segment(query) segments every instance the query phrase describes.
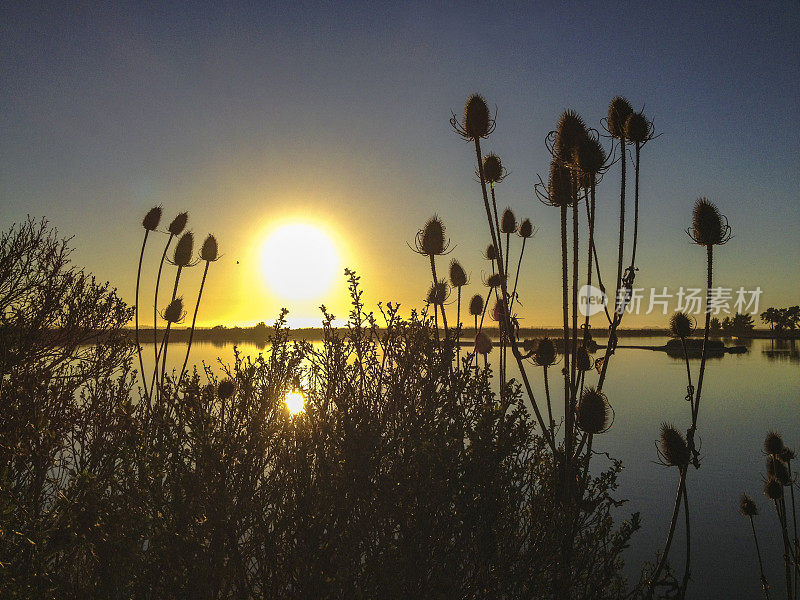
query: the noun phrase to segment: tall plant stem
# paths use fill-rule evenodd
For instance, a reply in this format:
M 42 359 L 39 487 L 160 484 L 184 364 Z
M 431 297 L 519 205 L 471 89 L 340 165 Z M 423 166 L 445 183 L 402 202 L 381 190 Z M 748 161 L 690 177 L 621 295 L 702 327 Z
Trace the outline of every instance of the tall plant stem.
M 640 142 L 636 142 L 635 147 L 635 154 L 636 158 L 635 167 L 635 181 L 634 204 L 634 223 L 632 249 L 631 268 L 635 267 L 638 233 L 639 194 L 639 167 L 641 146 Z
M 798 576 L 800 573 L 800 543 L 798 540 L 798 536 L 794 487 L 794 483 L 789 486 L 792 506 L 792 513 L 794 541 L 794 562 L 795 566 L 794 579 L 794 595 L 796 600 L 798 593 Z M 786 461 L 788 471 L 791 479 L 791 460 Z
M 587 206 L 588 236 L 587 247 L 588 251 L 587 266 L 587 286 L 591 286 L 592 282 L 593 262 L 594 230 L 595 194 L 595 180 L 593 175 L 591 181 L 591 201 L 588 197 L 588 191 L 586 200 Z M 590 312 L 588 309 L 588 298 L 587 300 L 587 308 L 585 317 L 584 338 L 585 342 L 589 335 Z
M 687 441 L 691 452 L 696 457 L 694 441 L 694 436 L 696 431 L 705 367 L 707 356 L 709 334 L 711 313 L 710 308 L 710 301 L 713 276 L 713 245 L 707 245 L 707 284 L 705 321 L 703 342 L 700 367 L 699 366 L 698 381 L 694 403 L 694 408 L 692 414 L 692 422 Z
M 572 272 L 572 339 L 571 376 L 572 390 L 571 409 L 574 408 L 577 398 L 576 398 L 578 383 L 578 379 L 576 375 L 577 363 L 578 331 L 578 317 L 577 313 L 578 297 L 578 277 L 579 257 L 578 252 L 579 248 L 578 235 L 579 237 L 578 219 L 578 205 L 579 191 L 577 177 L 575 178 L 575 195 L 573 203 L 572 214 L 573 259 Z
M 620 203 L 619 237 L 618 254 L 618 263 L 617 276 L 615 290 L 615 312 L 620 302 L 619 291 L 622 280 L 623 259 L 624 249 L 625 215 L 626 170 L 626 158 L 625 137 L 620 137 L 621 153 L 621 180 Z
M 555 430 L 555 425 L 553 417 L 552 410 L 551 400 L 549 387 L 547 365 L 543 365 L 544 375 L 544 384 L 546 399 L 549 421 L 551 430 Z
M 680 506 L 683 498 L 683 494 L 686 483 L 687 467 L 680 467 L 680 478 L 668 534 L 665 543 L 664 550 L 661 556 L 656 569 L 649 583 L 649 589 L 648 598 L 652 598 L 655 586 L 667 560 L 680 510 Z
M 155 362 L 154 367 L 153 382 L 157 379 L 159 355 L 159 347 L 157 337 L 157 323 L 158 299 L 161 275 L 168 250 L 174 237 L 174 233 L 170 235 L 164 249 L 159 266 L 155 287 L 154 295 L 153 328 Z
M 505 298 L 507 294 L 507 287 L 501 272 L 501 286 L 504 298 L 504 305 L 503 318 L 507 325 L 508 330 L 511 336 L 511 344 L 512 352 L 517 362 L 521 377 L 529 399 L 546 441 L 555 454 L 556 447 L 552 432 L 546 427 L 540 410 L 537 403 L 525 369 L 523 358 L 518 348 L 512 331 Z M 485 178 L 482 164 L 479 138 L 474 139 L 477 158 L 482 194 L 493 244 L 497 250 L 498 244 L 489 204 Z M 502 268 L 500 261 L 498 261 L 498 268 Z
M 752 515 L 750 515 L 749 518 L 756 548 L 760 572 L 760 579 L 765 597 L 766 600 L 770 600 L 768 581 L 765 576 L 761 554 Z
M 180 382 L 186 370 L 193 339 L 196 324 L 196 320 L 199 308 L 201 298 L 209 267 L 210 262 L 206 260 L 206 263 L 201 283 L 193 316 L 189 339 L 185 359 L 178 380 Z
M 564 387 L 565 435 L 565 454 L 563 472 L 564 486 L 568 484 L 567 466 L 568 458 L 571 454 L 571 442 L 572 416 L 570 408 L 570 357 L 569 334 L 569 307 L 568 284 L 567 237 L 567 205 L 561 205 L 561 214 L 562 278 L 562 311 L 563 321 Z
M 685 532 L 686 550 L 684 574 L 681 586 L 681 598 L 685 597 L 687 587 L 690 575 L 691 553 L 691 543 L 690 522 L 688 498 L 687 486 L 684 484 L 683 495 L 683 500 L 685 519 Z
M 149 396 L 145 373 L 143 363 L 142 351 L 139 338 L 139 310 L 140 312 L 139 296 L 141 272 L 145 248 L 150 230 L 145 228 L 145 233 L 140 255 L 137 274 L 135 297 L 135 339 L 138 357 L 140 365 L 140 373 L 142 380 L 145 397 Z
M 793 555 L 791 545 L 789 541 L 786 520 L 785 505 L 782 497 L 779 501 L 774 499 L 774 502 L 778 516 L 783 538 L 784 546 L 784 555 L 785 577 L 787 596 L 787 600 L 792 600 L 792 569 Z
M 156 353 L 156 365 L 159 360 L 159 353 L 161 356 L 162 364 L 161 375 L 159 380 L 159 393 L 163 387 L 165 375 L 166 357 L 168 350 L 168 334 L 172 323 L 168 322 L 165 332 L 165 337 L 161 345 L 160 351 Z M 182 266 L 178 266 L 170 303 L 175 300 L 178 286 L 183 267 Z M 155 385 L 157 373 L 154 371 L 154 380 L 151 387 Z
M 500 244 L 500 228 L 495 196 L 495 183 L 490 184 L 493 215 L 494 216 L 495 230 L 497 233 L 496 247 L 499 266 L 503 266 L 503 253 L 502 244 Z
M 522 260 L 524 253 L 526 241 L 527 238 L 523 238 L 522 245 L 515 275 L 515 279 L 514 284 L 512 295 L 510 302 L 509 311 L 513 306 L 514 302 L 516 301 L 517 295 L 517 286 L 519 278 Z
M 457 316 L 456 339 L 457 364 L 460 368 L 460 345 L 461 323 L 460 319 L 461 299 L 461 285 L 457 289 Z
M 441 311 L 444 331 L 445 345 L 447 344 L 448 336 L 448 326 L 447 322 L 445 309 L 443 301 L 441 307 Z M 437 285 L 438 280 L 437 279 L 435 264 L 435 260 L 434 255 L 430 255 L 431 269 L 434 281 L 434 286 Z M 438 333 L 438 327 L 437 330 Z

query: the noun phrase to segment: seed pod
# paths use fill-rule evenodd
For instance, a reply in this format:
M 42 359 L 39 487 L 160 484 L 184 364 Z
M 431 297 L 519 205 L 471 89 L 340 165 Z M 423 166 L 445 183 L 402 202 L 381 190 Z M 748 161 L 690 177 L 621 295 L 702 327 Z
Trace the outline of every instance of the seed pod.
M 490 153 L 483 158 L 483 171 L 485 179 L 488 183 L 496 183 L 501 181 L 505 175 L 501 160 L 496 154 Z
M 548 186 L 548 194 L 550 203 L 554 206 L 567 206 L 571 204 L 572 200 L 572 187 L 571 174 L 568 168 L 561 165 L 555 160 L 551 164 Z
M 502 282 L 502 277 L 499 273 L 495 273 L 487 278 L 486 283 L 488 287 L 493 289 L 501 286 Z
M 421 233 L 419 241 L 419 249 L 421 253 L 430 256 L 434 256 L 444 254 L 446 245 L 445 227 L 442 221 L 435 215 L 427 221 Z
M 485 332 L 481 331 L 476 335 L 474 343 L 475 351 L 477 354 L 484 355 L 488 354 L 492 350 L 493 344 L 490 338 Z
M 203 243 L 200 254 L 201 259 L 208 262 L 216 261 L 218 257 L 218 246 L 216 238 L 213 235 L 209 234 Z
M 499 322 L 503 320 L 504 311 L 502 302 L 498 299 L 495 303 L 494 307 L 492 311 L 492 320 Z
M 587 433 L 594 434 L 602 433 L 607 430 L 610 424 L 610 407 L 604 394 L 592 387 L 584 389 L 579 404 L 576 410 L 576 422 L 579 428 Z
M 764 451 L 769 455 L 779 455 L 784 447 L 783 441 L 781 435 L 774 431 L 769 431 L 765 439 L 764 446 Z
M 574 150 L 578 148 L 588 136 L 585 123 L 582 118 L 574 111 L 570 109 L 563 112 L 560 116 L 556 132 L 556 155 L 563 163 L 571 163 Z
M 787 463 L 795 458 L 795 454 L 793 450 L 786 446 L 781 449 L 779 456 L 781 460 Z
M 510 208 L 506 208 L 502 214 L 501 219 L 500 226 L 500 230 L 502 233 L 509 234 L 516 232 L 517 226 L 517 221 L 515 216 L 513 212 Z
M 572 158 L 573 162 L 582 173 L 589 175 L 596 175 L 603 167 L 607 159 L 604 149 L 598 140 L 588 136 L 573 150 Z
M 740 501 L 740 510 L 741 514 L 747 517 L 750 517 L 758 515 L 758 510 L 756 505 L 754 501 L 750 496 L 746 494 L 742 494 Z
M 533 227 L 530 219 L 526 218 L 521 223 L 519 229 L 519 233 L 520 237 L 525 238 L 530 238 L 533 234 Z
M 771 500 L 775 501 L 781 499 L 783 495 L 783 486 L 778 480 L 771 476 L 766 482 L 764 488 L 764 494 Z
M 625 127 L 628 117 L 632 114 L 633 110 L 629 102 L 624 97 L 615 97 L 611 102 L 609 106 L 608 117 L 608 131 L 611 136 L 617 138 L 625 138 Z
M 490 244 L 491 245 L 488 245 L 484 255 L 487 260 L 493 261 L 497 259 L 497 254 L 496 249 L 494 245 Z
M 182 297 L 178 297 L 171 301 L 162 314 L 162 318 L 169 323 L 178 323 L 182 321 L 185 315 L 183 308 L 183 302 Z
M 467 274 L 459 262 L 455 259 L 453 259 L 450 264 L 450 268 L 449 272 L 451 285 L 455 288 L 463 287 L 467 282 Z
M 698 199 L 693 209 L 692 224 L 692 236 L 695 242 L 700 245 L 707 246 L 722 244 L 727 241 L 729 228 L 724 218 L 720 213 L 717 207 L 707 199 L 703 197 Z
M 632 112 L 628 117 L 625 124 L 625 135 L 628 140 L 635 143 L 643 143 L 649 137 L 650 131 L 650 124 L 642 112 Z
M 593 367 L 593 363 L 587 350 L 584 346 L 579 346 L 576 357 L 576 366 L 579 371 L 590 371 Z
M 180 234 L 186 226 L 188 219 L 188 212 L 182 212 L 177 215 L 173 220 L 168 227 L 168 230 L 171 235 L 176 236 Z
M 689 337 L 692 333 L 694 328 L 692 318 L 683 312 L 675 312 L 670 319 L 670 332 L 674 337 L 683 338 Z
M 218 383 L 217 391 L 217 395 L 221 400 L 226 400 L 232 396 L 234 392 L 235 388 L 234 382 L 230 379 L 225 379 Z
M 162 214 L 162 206 L 155 206 L 149 210 L 143 219 L 142 224 L 145 229 L 149 231 L 155 230 L 159 225 Z
M 429 289 L 427 295 L 427 302 L 439 306 L 443 305 L 447 298 L 448 294 L 448 288 L 447 284 L 443 279 L 437 282 L 432 284 Z
M 533 357 L 534 362 L 539 366 L 549 366 L 555 363 L 556 357 L 556 350 L 555 345 L 551 339 L 547 337 L 543 337 L 539 342 Z
M 683 435 L 671 424 L 663 423 L 661 427 L 660 438 L 660 451 L 666 463 L 671 466 L 685 467 L 689 462 L 689 451 L 687 443 Z
M 488 136 L 491 123 L 489 109 L 483 97 L 478 94 L 474 94 L 468 98 L 465 107 L 463 129 L 469 139 L 475 139 Z
M 173 261 L 175 265 L 182 267 L 188 266 L 191 262 L 193 250 L 193 235 L 190 231 L 181 236 L 175 248 Z
M 771 455 L 767 457 L 766 466 L 767 476 L 776 478 L 782 485 L 787 486 L 791 484 L 791 477 L 785 463 Z
M 474 316 L 480 316 L 483 312 L 484 301 L 482 295 L 476 294 L 470 299 L 469 313 Z

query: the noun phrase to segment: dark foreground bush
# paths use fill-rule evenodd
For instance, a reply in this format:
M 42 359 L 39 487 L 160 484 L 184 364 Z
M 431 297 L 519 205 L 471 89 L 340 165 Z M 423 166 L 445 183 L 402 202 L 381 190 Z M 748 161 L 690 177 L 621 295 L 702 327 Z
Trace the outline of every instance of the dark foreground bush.
M 615 598 L 624 594 L 621 553 L 638 524 L 637 516 L 616 529 L 612 517 L 618 462 L 594 479 L 577 464 L 577 487 L 585 490 L 578 505 L 562 487 L 557 458 L 540 436 L 513 380 L 500 398 L 493 392 L 489 370 L 453 367 L 452 348 L 437 341 L 426 315 L 414 313 L 404 320 L 392 304 L 382 308 L 382 329 L 362 308 L 356 275 L 350 275 L 353 310 L 346 328 L 335 330 L 327 314 L 322 344 L 290 343 L 282 317 L 276 324 L 268 351 L 254 360 L 238 357 L 225 373 L 194 372 L 149 398 L 134 391 L 127 347 L 103 342 L 77 371 L 73 361 L 3 360 L 0 412 L 0 597 L 116 598 L 522 598 L 551 596 L 562 571 L 557 550 L 568 527 L 576 532 L 571 577 L 573 598 Z M 86 309 L 78 326 L 96 328 L 103 299 L 118 308 L 117 317 L 98 326 L 111 341 L 130 315 L 102 285 L 90 295 L 76 294 L 74 303 Z M 3 356 L 18 356 L 42 330 L 29 329 L 26 338 L 3 321 Z M 287 392 L 303 393 L 306 412 L 291 416 L 284 402 Z

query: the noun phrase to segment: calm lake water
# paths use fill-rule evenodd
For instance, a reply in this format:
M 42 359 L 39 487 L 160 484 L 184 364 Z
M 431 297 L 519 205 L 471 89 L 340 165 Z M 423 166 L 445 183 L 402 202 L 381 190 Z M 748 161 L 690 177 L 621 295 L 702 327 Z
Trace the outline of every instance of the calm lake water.
M 782 545 L 775 512 L 762 493 L 764 470 L 763 439 L 770 428 L 781 432 L 787 445 L 800 451 L 800 343 L 763 340 L 725 341 L 729 344 L 745 344 L 749 352 L 708 360 L 698 423 L 702 462 L 700 470 L 690 469 L 687 481 L 691 512 L 692 574 L 689 598 L 758 598 L 761 594 L 757 564 L 749 522 L 737 512 L 740 494 L 746 491 L 755 499 L 761 513 L 755 521 L 773 597 L 780 597 L 783 589 Z M 625 468 L 620 477 L 617 498 L 629 500 L 616 514 L 621 519 L 639 510 L 644 524 L 627 552 L 626 571 L 631 579 L 637 577 L 642 561 L 652 560 L 666 537 L 678 480 L 677 469 L 659 466 L 654 445 L 662 421 L 672 422 L 684 432 L 689 424 L 689 405 L 684 399 L 686 384 L 684 363 L 661 352 L 621 348 L 611 361 L 604 389 L 616 413 L 612 430 L 595 438 L 594 449 L 622 460 Z M 217 358 L 230 363 L 235 344 L 194 343 L 189 364 L 218 365 Z M 675 570 L 682 574 L 684 552 L 683 519 L 681 515 L 670 557 Z M 537 400 L 544 397 L 541 368 L 527 370 L 533 381 Z M 663 345 L 667 338 L 636 338 L 623 338 L 620 344 Z M 175 343 L 169 363 L 180 369 L 186 346 Z M 237 344 L 241 354 L 254 356 L 263 351 L 253 344 Z M 551 388 L 558 389 L 558 367 L 550 372 Z M 695 383 L 700 360 L 692 360 L 693 379 Z M 606 463 L 604 457 L 598 455 L 593 464 L 598 468 Z M 587 375 L 587 385 L 596 384 L 597 373 Z M 489 355 L 496 361 L 497 351 Z

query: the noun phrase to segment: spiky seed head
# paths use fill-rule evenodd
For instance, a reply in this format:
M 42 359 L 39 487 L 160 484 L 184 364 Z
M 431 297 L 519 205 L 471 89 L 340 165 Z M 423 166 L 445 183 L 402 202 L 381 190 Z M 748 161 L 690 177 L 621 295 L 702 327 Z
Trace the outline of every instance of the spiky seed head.
M 670 332 L 673 337 L 684 338 L 688 337 L 693 333 L 694 325 L 692 318 L 683 312 L 675 312 L 670 319 Z
M 570 205 L 572 201 L 572 189 L 571 174 L 569 169 L 560 164 L 556 160 L 551 163 L 548 185 L 548 195 L 551 204 L 558 207 Z
M 504 176 L 504 173 L 502 163 L 499 157 L 495 153 L 490 153 L 483 158 L 483 171 L 486 181 L 490 183 L 496 183 L 502 180 Z
M 607 121 L 609 134 L 613 137 L 625 139 L 625 126 L 628 118 L 633 112 L 631 104 L 623 97 L 617 96 L 610 102 Z
M 474 343 L 475 353 L 482 355 L 486 355 L 492 350 L 493 344 L 490 338 L 485 332 L 481 331 L 476 335 Z
M 742 494 L 739 506 L 741 514 L 747 517 L 752 517 L 758 515 L 758 509 L 754 501 L 750 496 L 746 494 Z
M 149 231 L 155 230 L 159 225 L 162 214 L 162 206 L 155 206 L 149 210 L 143 219 L 142 224 L 145 229 Z
M 178 323 L 182 321 L 185 315 L 183 308 L 183 302 L 182 297 L 178 297 L 171 301 L 162 314 L 162 318 L 169 323 Z
M 768 432 L 764 442 L 764 451 L 769 455 L 779 455 L 784 447 L 784 443 L 780 434 L 773 430 Z
M 430 286 L 427 295 L 427 302 L 439 306 L 443 305 L 447 298 L 449 290 L 447 284 L 444 280 L 440 280 Z
M 683 467 L 688 465 L 690 456 L 687 443 L 683 435 L 672 425 L 667 423 L 662 423 L 659 439 L 661 453 L 667 465 Z
M 235 384 L 231 379 L 227 378 L 219 382 L 217 389 L 217 395 L 221 400 L 226 400 L 232 396 L 235 390 Z
M 439 217 L 435 215 L 426 222 L 420 238 L 420 251 L 424 254 L 431 256 L 442 255 L 445 251 L 446 246 L 445 227 Z
M 788 468 L 784 462 L 774 456 L 771 455 L 767 457 L 766 466 L 767 476 L 776 478 L 783 485 L 788 486 L 791 482 L 791 477 Z
M 490 112 L 485 100 L 480 94 L 473 94 L 468 99 L 465 106 L 463 128 L 468 137 L 473 140 L 478 138 L 485 137 L 489 134 L 491 123 Z
M 490 288 L 496 288 L 501 286 L 502 282 L 502 277 L 499 273 L 495 273 L 488 277 L 486 281 L 486 285 Z
M 503 320 L 504 311 L 503 308 L 503 304 L 500 299 L 497 299 L 495 303 L 494 307 L 492 311 L 492 320 L 499 322 Z
M 479 316 L 483 313 L 484 301 L 482 296 L 478 294 L 474 294 L 470 301 L 469 308 L 469 313 L 473 316 Z
M 501 218 L 500 226 L 500 230 L 502 233 L 509 234 L 516 232 L 517 228 L 517 220 L 513 211 L 508 207 L 503 211 Z
M 771 500 L 775 501 L 781 499 L 783 495 L 783 486 L 780 481 L 773 477 L 770 477 L 766 482 L 764 488 L 764 492 L 765 496 Z
M 180 234 L 184 229 L 187 223 L 188 219 L 188 212 L 182 212 L 177 215 L 172 221 L 168 227 L 168 230 L 171 235 L 176 236 Z
M 533 234 L 533 227 L 530 219 L 526 218 L 521 223 L 519 229 L 519 233 L 520 237 L 525 238 L 530 238 Z
M 191 262 L 192 257 L 194 240 L 192 232 L 187 232 L 181 236 L 175 248 L 173 261 L 175 265 L 182 267 L 188 266 Z
M 590 371 L 593 367 L 593 363 L 587 349 L 583 346 L 579 346 L 576 357 L 576 366 L 579 371 Z
M 696 202 L 693 210 L 692 223 L 693 239 L 698 245 L 708 246 L 725 243 L 728 230 L 727 224 L 715 204 L 704 197 L 700 197 Z
M 493 261 L 497 259 L 497 252 L 495 246 L 492 244 L 488 245 L 484 255 L 487 260 Z
M 779 455 L 781 460 L 787 463 L 795 458 L 795 454 L 793 450 L 786 446 L 784 446 L 781 450 Z
M 642 143 L 647 140 L 650 133 L 650 124 L 642 112 L 632 112 L 628 117 L 625 123 L 625 135 L 628 140 L 635 143 Z
M 216 238 L 213 235 L 209 234 L 203 243 L 200 254 L 201 259 L 208 262 L 216 261 L 218 257 L 218 246 Z
M 581 396 L 579 404 L 576 410 L 576 421 L 579 428 L 587 433 L 594 434 L 602 433 L 608 429 L 610 422 L 610 409 L 605 395 L 601 392 L 590 386 L 584 390 Z
M 603 167 L 606 161 L 606 154 L 600 142 L 592 137 L 588 136 L 573 150 L 572 156 L 573 162 L 581 172 L 590 176 L 596 175 Z
M 534 353 L 533 358 L 534 362 L 539 366 L 550 366 L 555 363 L 556 357 L 556 350 L 554 342 L 550 338 L 544 337 L 539 342 Z
M 449 274 L 452 287 L 457 288 L 463 287 L 467 282 L 467 275 L 464 269 L 456 259 L 453 259 L 450 264 Z
M 573 151 L 581 145 L 588 135 L 584 120 L 575 111 L 568 109 L 562 113 L 559 119 L 556 131 L 556 153 L 558 158 L 565 162 L 571 162 Z

